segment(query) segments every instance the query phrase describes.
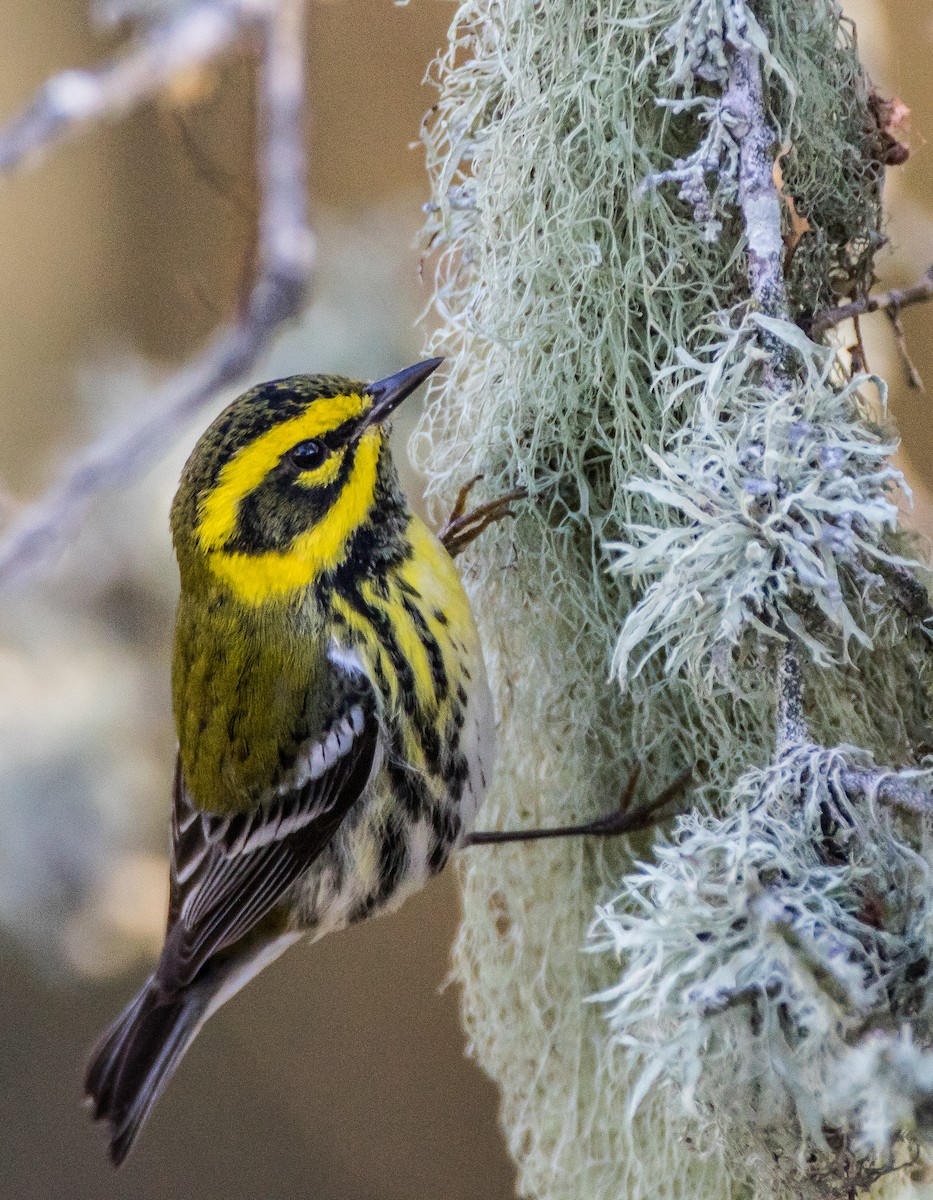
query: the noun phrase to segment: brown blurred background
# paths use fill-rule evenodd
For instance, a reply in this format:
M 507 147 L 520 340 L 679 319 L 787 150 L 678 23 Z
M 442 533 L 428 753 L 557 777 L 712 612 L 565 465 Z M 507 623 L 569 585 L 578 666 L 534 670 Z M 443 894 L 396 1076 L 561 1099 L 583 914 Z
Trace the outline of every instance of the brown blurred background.
M 496 1123 L 496 1092 L 464 1056 L 455 989 L 440 993 L 457 916 L 456 879 L 450 871 L 396 915 L 286 956 L 215 1017 L 187 1057 L 123 1173 L 113 1176 L 99 1136 L 77 1105 L 86 1047 L 136 988 L 157 930 L 172 735 L 167 712 L 168 637 L 174 582 L 165 527 L 171 482 L 196 426 L 170 463 L 124 496 L 99 503 L 77 548 L 59 568 L 7 600 L 0 628 L 0 916 L 3 985 L 0 989 L 0 1196 L 13 1198 L 168 1197 L 196 1200 L 297 1197 L 319 1200 L 496 1200 L 512 1195 L 512 1172 Z M 250 65 L 239 59 L 201 82 L 197 105 L 153 104 L 119 124 L 65 146 L 0 189 L 0 481 L 19 498 L 39 492 L 71 450 L 146 396 L 147 373 L 180 362 L 234 306 L 246 268 L 253 209 Z M 427 301 L 412 245 L 426 193 L 421 152 L 410 147 L 434 94 L 420 83 L 455 11 L 445 0 L 311 0 L 309 45 L 311 186 L 322 236 L 318 299 L 311 317 L 267 363 L 269 370 L 336 369 L 374 376 L 419 353 L 414 317 Z M 851 0 L 866 59 L 883 93 L 896 93 L 913 109 L 912 158 L 890 174 L 892 250 L 885 255 L 883 284 L 912 282 L 933 259 L 933 91 L 928 82 L 933 30 L 929 0 Z M 9 116 L 55 69 L 92 64 L 118 46 L 125 30 L 90 26 L 86 0 L 7 0 L 0 12 L 0 121 Z M 927 394 L 908 390 L 883 317 L 866 323 L 870 364 L 892 382 L 892 411 L 904 434 L 904 462 L 919 494 L 914 521 L 933 532 L 926 488 L 933 489 L 933 430 Z M 905 312 L 904 323 L 915 366 L 933 388 L 933 305 Z

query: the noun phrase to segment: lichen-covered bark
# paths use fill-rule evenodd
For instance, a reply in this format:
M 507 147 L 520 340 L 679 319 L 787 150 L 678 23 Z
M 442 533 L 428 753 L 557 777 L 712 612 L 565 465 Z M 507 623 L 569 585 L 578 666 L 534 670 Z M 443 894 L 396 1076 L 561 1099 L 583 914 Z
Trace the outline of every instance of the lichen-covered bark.
M 636 758 L 650 793 L 693 762 L 697 784 L 674 830 L 631 844 L 555 843 L 473 850 L 464 865 L 465 919 L 455 955 L 472 1049 L 503 1090 L 503 1118 L 524 1194 L 553 1200 L 847 1195 L 873 1182 L 891 1150 L 909 1159 L 929 1099 L 931 866 L 917 811 L 928 806 L 929 650 L 915 612 L 902 602 L 911 567 L 896 529 L 898 477 L 887 461 L 894 444 L 867 387 L 792 323 L 833 296 L 865 290 L 879 241 L 881 168 L 868 85 L 833 0 L 600 0 L 463 0 L 440 74 L 441 99 L 427 132 L 441 254 L 437 295 L 443 326 L 434 347 L 452 357 L 450 380 L 431 405 L 419 447 L 438 494 L 480 471 L 491 495 L 523 485 L 531 497 L 515 522 L 486 535 L 473 552 L 469 579 L 501 708 L 502 763 L 485 815 L 487 825 L 554 824 L 596 815 L 612 804 Z M 791 256 L 782 240 L 779 180 L 811 227 Z M 903 1170 L 874 1186 L 901 1187 Z

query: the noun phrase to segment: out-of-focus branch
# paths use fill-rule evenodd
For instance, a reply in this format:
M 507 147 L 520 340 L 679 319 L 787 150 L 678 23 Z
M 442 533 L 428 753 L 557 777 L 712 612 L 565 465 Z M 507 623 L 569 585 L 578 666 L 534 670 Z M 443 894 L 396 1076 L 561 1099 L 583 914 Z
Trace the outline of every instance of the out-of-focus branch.
M 278 0 L 269 20 L 260 74 L 259 107 L 259 172 L 261 184 L 258 254 L 260 276 L 254 288 L 250 307 L 262 312 L 268 319 L 279 322 L 296 313 L 304 300 L 314 260 L 314 241 L 308 225 L 303 123 L 305 92 L 304 63 L 304 0 Z
M 309 285 L 313 263 L 313 240 L 307 217 L 303 123 L 305 87 L 304 71 L 303 0 L 238 0 L 234 3 L 199 3 L 147 33 L 134 52 L 97 72 L 68 72 L 48 82 L 24 112 L 0 132 L 0 170 L 9 169 L 73 131 L 101 118 L 122 114 L 166 84 L 179 71 L 208 61 L 252 34 L 260 38 L 259 127 L 258 148 L 260 197 L 258 277 L 238 319 L 222 328 L 198 356 L 157 390 L 148 414 L 88 447 L 58 482 L 39 501 L 22 512 L 0 541 L 0 587 L 36 565 L 61 544 L 95 493 L 130 481 L 157 459 L 195 410 L 248 371 L 280 325 L 300 310 Z
M 67 70 L 48 80 L 25 109 L 0 131 L 0 170 L 7 171 L 98 120 L 122 116 L 185 71 L 211 61 L 271 20 L 275 7 L 273 0 L 201 0 L 146 32 L 133 50 L 98 70 Z
M 815 337 L 846 320 L 862 315 L 883 311 L 896 319 L 898 313 L 905 307 L 933 298 L 933 266 L 930 266 L 920 281 L 909 287 L 900 289 L 892 289 L 886 292 L 864 297 L 847 304 L 822 310 L 814 315 L 809 322 L 806 330 L 810 336 Z

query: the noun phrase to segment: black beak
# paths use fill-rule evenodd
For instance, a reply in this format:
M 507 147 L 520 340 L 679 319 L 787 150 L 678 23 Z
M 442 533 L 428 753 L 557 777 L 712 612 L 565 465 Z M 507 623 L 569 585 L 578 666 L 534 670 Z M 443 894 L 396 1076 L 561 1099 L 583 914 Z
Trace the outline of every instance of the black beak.
M 417 389 L 440 365 L 444 360 L 439 357 L 415 364 L 369 386 L 366 391 L 372 399 L 372 407 L 364 414 L 361 431 L 375 424 L 380 424 L 388 418 L 404 399 Z

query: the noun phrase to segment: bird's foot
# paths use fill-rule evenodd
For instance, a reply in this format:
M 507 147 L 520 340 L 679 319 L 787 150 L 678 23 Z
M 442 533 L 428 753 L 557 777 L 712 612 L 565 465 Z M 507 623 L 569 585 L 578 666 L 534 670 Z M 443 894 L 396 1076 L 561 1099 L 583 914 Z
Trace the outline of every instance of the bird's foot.
M 692 767 L 683 772 L 652 799 L 634 807 L 629 807 L 640 775 L 640 764 L 636 763 L 623 790 L 619 806 L 610 813 L 583 824 L 514 831 L 493 831 L 471 833 L 464 842 L 466 846 L 578 836 L 612 837 L 644 830 L 652 827 L 663 819 L 662 809 L 682 795 L 692 776 Z
M 476 475 L 461 487 L 450 515 L 438 535 L 440 540 L 451 557 L 455 557 L 491 524 L 505 517 L 514 515 L 511 506 L 516 501 L 527 498 L 527 491 L 522 488 L 515 489 L 466 513 L 466 503 L 472 490 L 483 475 Z

